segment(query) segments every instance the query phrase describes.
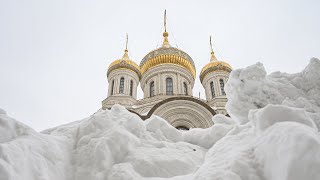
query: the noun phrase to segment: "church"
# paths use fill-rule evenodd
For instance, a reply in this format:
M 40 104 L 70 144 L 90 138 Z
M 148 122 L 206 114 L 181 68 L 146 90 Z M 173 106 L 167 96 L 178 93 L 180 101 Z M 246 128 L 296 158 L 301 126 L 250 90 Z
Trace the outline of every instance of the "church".
M 166 12 L 164 23 L 163 42 L 162 46 L 148 53 L 141 61 L 139 65 L 129 58 L 128 53 L 127 44 L 122 58 L 114 61 L 108 67 L 107 73 L 108 85 L 109 83 L 107 98 L 102 101 L 102 109 L 110 109 L 115 104 L 120 104 L 139 116 L 144 120 L 148 118 L 152 115 L 156 115 L 166 120 L 174 127 L 181 130 L 188 130 L 191 128 L 207 128 L 213 125 L 212 117 L 217 114 L 228 115 L 225 106 L 227 101 L 224 86 L 227 81 L 232 68 L 228 63 L 218 60 L 217 59 L 212 48 L 211 38 L 210 36 L 211 54 L 210 61 L 202 69 L 199 76 L 201 84 L 205 90 L 205 95 L 206 99 L 201 99 L 193 96 L 193 88 L 196 76 L 196 69 L 193 59 L 185 52 L 177 48 L 170 46 L 169 39 L 169 34 L 166 30 Z M 137 99 L 137 90 L 139 82 L 143 92 L 143 99 Z

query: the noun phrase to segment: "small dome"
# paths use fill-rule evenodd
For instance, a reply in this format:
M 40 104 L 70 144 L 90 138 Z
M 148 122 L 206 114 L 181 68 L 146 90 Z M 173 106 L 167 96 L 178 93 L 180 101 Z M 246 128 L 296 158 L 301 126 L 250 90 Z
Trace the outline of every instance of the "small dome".
M 113 70 L 120 69 L 126 69 L 134 71 L 138 76 L 140 78 L 141 75 L 139 66 L 133 61 L 129 59 L 128 54 L 128 50 L 125 50 L 125 53 L 122 58 L 114 61 L 109 65 L 107 73 L 107 77 Z
M 171 63 L 169 64 L 175 64 L 183 67 L 190 71 L 195 78 L 196 72 L 196 71 L 194 63 L 192 59 L 188 54 L 177 48 L 171 47 L 169 44 L 167 37 L 168 37 L 168 32 L 163 32 L 164 40 L 162 47 L 159 48 L 148 53 L 142 60 L 140 64 L 140 68 L 142 76 L 148 69 L 161 64 Z
M 211 52 L 211 60 L 208 64 L 203 67 L 200 73 L 200 81 L 202 82 L 205 76 L 211 72 L 218 71 L 225 71 L 230 73 L 232 70 L 232 66 L 227 63 L 222 61 L 218 61 L 214 55 L 214 52 Z

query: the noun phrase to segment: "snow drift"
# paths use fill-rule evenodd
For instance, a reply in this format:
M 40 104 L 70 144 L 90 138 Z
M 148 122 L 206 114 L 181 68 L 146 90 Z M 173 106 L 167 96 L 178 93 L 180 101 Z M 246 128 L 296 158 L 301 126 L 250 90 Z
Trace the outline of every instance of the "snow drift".
M 100 110 L 88 118 L 41 132 L 36 132 L 29 127 L 9 117 L 4 110 L 0 109 L 0 180 L 15 180 L 19 179 L 34 180 L 94 180 L 169 179 L 180 180 L 192 179 L 247 180 L 299 180 L 303 179 L 314 180 L 320 179 L 320 136 L 318 131 L 320 122 L 320 60 L 313 58 L 305 69 L 301 73 L 291 74 L 277 72 L 267 75 L 261 63 L 246 68 L 233 71 L 226 86 L 228 101 L 227 108 L 232 118 L 218 115 L 213 118 L 214 124 L 211 128 L 203 129 L 192 129 L 188 131 L 178 131 L 161 118 L 154 116 L 144 122 L 136 115 L 129 112 L 121 106 L 115 104 L 111 110 Z
M 227 109 L 230 115 L 242 124 L 249 122 L 248 115 L 249 111 L 253 109 L 259 109 L 271 104 L 283 105 L 286 106 L 300 108 L 306 111 L 310 118 L 317 124 L 318 128 L 320 127 L 320 63 L 318 59 L 312 58 L 309 64 L 302 72 L 294 74 L 290 74 L 278 72 L 275 72 L 267 76 L 264 68 L 261 62 L 243 69 L 234 70 L 231 74 L 225 88 L 228 98 Z

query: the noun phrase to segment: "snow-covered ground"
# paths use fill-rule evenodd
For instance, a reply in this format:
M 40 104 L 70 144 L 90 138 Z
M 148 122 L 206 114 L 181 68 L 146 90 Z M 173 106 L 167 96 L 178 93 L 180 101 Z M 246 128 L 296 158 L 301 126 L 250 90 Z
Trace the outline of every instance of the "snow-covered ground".
M 143 179 L 208 180 L 320 180 L 320 136 L 319 132 L 320 124 L 320 60 L 313 58 L 305 69 L 301 73 L 291 74 L 277 72 L 267 75 L 262 64 L 258 63 L 243 69 L 233 70 L 226 86 L 228 100 L 227 109 L 233 119 L 218 114 L 213 119 L 215 124 L 209 129 L 193 129 L 189 131 L 179 131 L 169 125 L 165 120 L 154 116 L 144 121 L 117 104 L 110 110 L 100 110 L 86 119 L 46 130 L 40 133 L 25 125 L 7 116 L 5 111 L 0 109 L 0 180 L 133 180 Z

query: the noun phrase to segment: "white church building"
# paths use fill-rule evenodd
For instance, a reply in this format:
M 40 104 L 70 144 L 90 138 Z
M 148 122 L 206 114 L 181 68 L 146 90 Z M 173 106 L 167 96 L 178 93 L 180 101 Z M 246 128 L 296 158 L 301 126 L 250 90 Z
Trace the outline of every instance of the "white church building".
M 196 76 L 196 70 L 194 62 L 190 56 L 185 52 L 177 48 L 170 46 L 168 39 L 169 34 L 166 30 L 166 24 L 163 35 L 164 39 L 161 47 L 150 52 L 141 60 L 140 65 L 129 59 L 127 47 L 122 58 L 114 61 L 110 64 L 107 73 L 108 82 L 109 84 L 107 98 L 102 101 L 102 109 L 110 109 L 115 104 L 119 104 L 125 107 L 130 111 L 139 115 L 142 119 L 146 119 L 153 115 L 159 116 L 167 120 L 170 124 L 178 129 L 187 130 L 191 128 L 207 128 L 213 125 L 212 117 L 217 114 L 221 114 L 228 115 L 225 106 L 227 101 L 224 86 L 227 81 L 232 68 L 228 63 L 217 60 L 211 46 L 211 55 L 210 62 L 202 68 L 199 77 L 205 91 L 206 99 L 201 99 L 193 96 L 193 89 Z M 139 82 L 144 95 L 143 99 L 137 99 L 137 89 Z

